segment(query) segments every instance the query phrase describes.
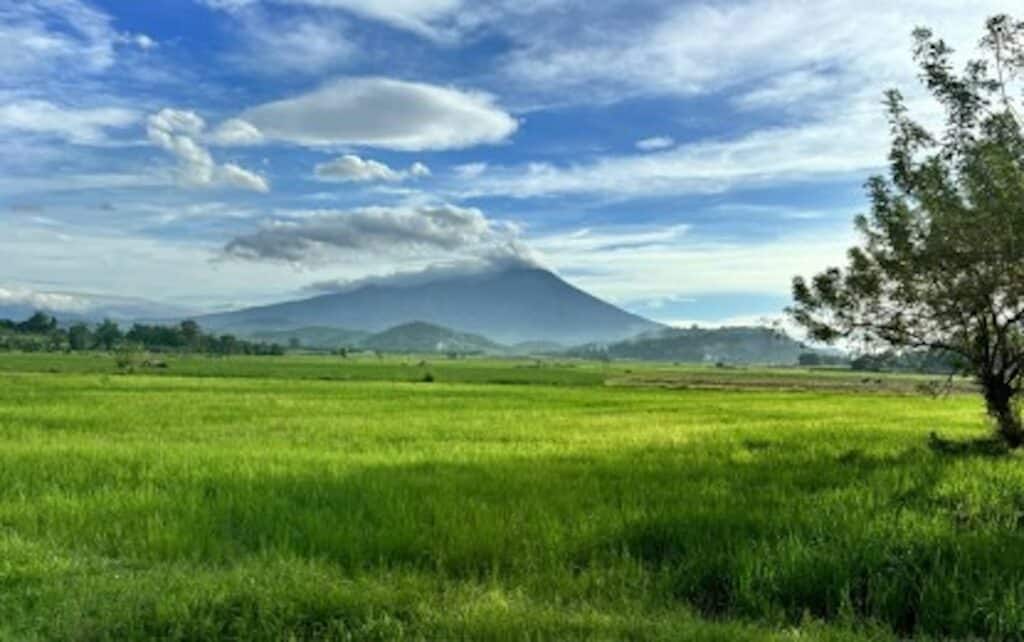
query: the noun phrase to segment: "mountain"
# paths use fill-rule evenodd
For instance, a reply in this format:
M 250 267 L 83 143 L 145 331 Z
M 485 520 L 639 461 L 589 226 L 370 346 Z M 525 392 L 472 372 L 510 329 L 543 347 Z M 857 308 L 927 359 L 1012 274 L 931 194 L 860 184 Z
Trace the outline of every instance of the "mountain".
M 797 364 L 800 354 L 809 351 L 804 345 L 780 331 L 762 327 L 725 327 L 712 329 L 699 328 L 679 329 L 671 328 L 643 334 L 635 338 L 607 345 L 587 345 L 571 350 L 570 355 L 588 358 L 604 358 L 660 361 L 780 364 Z
M 384 352 L 426 353 L 431 352 L 481 353 L 485 352 L 496 353 L 505 351 L 503 347 L 480 335 L 459 332 L 439 326 L 423 322 L 413 322 L 394 327 L 366 338 L 360 344 L 360 348 L 368 350 L 378 350 Z
M 530 267 L 514 267 L 490 272 L 440 276 L 434 280 L 410 282 L 401 280 L 370 282 L 346 291 L 330 293 L 308 299 L 203 316 L 196 320 L 206 329 L 247 333 L 319 326 L 371 332 L 379 332 L 395 326 L 417 321 L 482 335 L 505 344 L 538 341 L 572 344 L 615 341 L 664 327 L 651 321 L 627 312 L 576 288 L 549 271 Z

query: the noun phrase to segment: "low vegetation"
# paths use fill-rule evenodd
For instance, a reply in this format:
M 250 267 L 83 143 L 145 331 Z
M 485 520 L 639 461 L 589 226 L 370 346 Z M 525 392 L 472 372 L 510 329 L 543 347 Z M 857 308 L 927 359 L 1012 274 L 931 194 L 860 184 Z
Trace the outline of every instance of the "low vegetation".
M 61 326 L 57 318 L 41 311 L 20 322 L 0 318 L 0 351 L 45 352 L 73 351 L 82 352 L 93 350 L 120 351 L 145 350 L 159 352 L 178 352 L 223 355 L 280 355 L 285 352 L 279 345 L 267 342 L 255 342 L 242 340 L 231 334 L 216 335 L 204 333 L 196 322 L 189 320 L 176 324 L 151 324 L 135 323 L 125 332 L 115 321 L 109 320 L 93 325 L 82 322 L 75 322 L 66 327 Z
M 384 358 L 167 356 L 167 368 L 119 377 L 112 355 L 6 354 L 0 365 L 0 639 L 25 640 L 283 640 L 781 640 L 1014 639 L 1024 635 L 1024 564 L 1015 553 L 1023 543 L 1020 457 L 971 446 L 985 431 L 983 406 L 974 394 L 907 395 L 924 377 L 849 374 L 835 371 L 656 366 L 644 364 Z M 937 428 L 964 448 L 934 447 L 926 435 Z M 696 384 L 671 388 L 649 383 L 657 377 Z

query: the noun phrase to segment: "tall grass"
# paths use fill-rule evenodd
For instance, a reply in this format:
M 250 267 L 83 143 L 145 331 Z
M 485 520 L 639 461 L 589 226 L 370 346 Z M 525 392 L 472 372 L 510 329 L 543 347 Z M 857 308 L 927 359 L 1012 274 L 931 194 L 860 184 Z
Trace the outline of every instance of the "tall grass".
M 1024 471 L 1017 456 L 948 455 L 927 448 L 929 430 L 964 439 L 984 433 L 983 409 L 972 395 L 940 399 L 829 392 L 670 390 L 611 387 L 450 383 L 474 368 L 530 372 L 511 363 L 431 367 L 435 384 L 380 381 L 352 383 L 280 376 L 292 363 L 281 359 L 277 377 L 200 377 L 164 376 L 17 373 L 0 375 L 0 639 L 472 640 L 858 640 L 906 637 L 1009 639 L 1024 636 Z

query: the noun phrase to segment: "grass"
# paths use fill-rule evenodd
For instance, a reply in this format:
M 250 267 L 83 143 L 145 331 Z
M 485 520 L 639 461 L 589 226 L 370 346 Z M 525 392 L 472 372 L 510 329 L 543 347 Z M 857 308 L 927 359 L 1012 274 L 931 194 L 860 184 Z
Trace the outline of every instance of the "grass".
M 99 356 L 1 355 L 0 360 L 0 640 L 771 640 L 1024 639 L 1024 469 L 1018 456 L 929 448 L 928 432 L 964 441 L 986 434 L 981 404 L 973 394 L 937 399 L 907 395 L 906 377 L 864 387 L 838 373 L 602 364 L 463 361 L 420 363 L 416 359 L 334 361 L 325 357 L 171 360 L 165 373 L 114 376 L 111 359 Z

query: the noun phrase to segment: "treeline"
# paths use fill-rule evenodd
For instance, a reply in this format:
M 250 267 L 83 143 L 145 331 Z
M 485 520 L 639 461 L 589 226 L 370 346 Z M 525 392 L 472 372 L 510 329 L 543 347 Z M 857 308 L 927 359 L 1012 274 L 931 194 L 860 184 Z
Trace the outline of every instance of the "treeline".
M 0 319 L 0 350 L 35 351 L 86 351 L 93 350 L 112 351 L 126 347 L 136 347 L 153 352 L 171 352 L 225 355 L 280 355 L 285 353 L 280 344 L 246 341 L 229 334 L 217 335 L 204 333 L 195 321 L 188 320 L 176 325 L 150 325 L 136 323 L 124 331 L 116 321 L 106 320 L 94 326 L 80 321 L 63 328 L 55 317 L 42 312 L 37 312 L 23 322 Z
M 950 374 L 961 370 L 961 365 L 955 355 L 939 350 L 909 350 L 899 352 L 892 350 L 882 352 L 868 353 L 852 356 L 824 354 L 817 352 L 807 352 L 800 355 L 798 364 L 806 366 L 843 366 L 855 371 L 874 372 L 909 372 L 927 374 Z

